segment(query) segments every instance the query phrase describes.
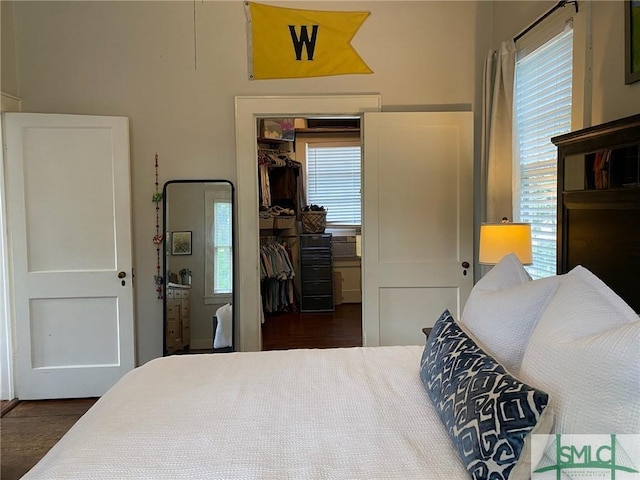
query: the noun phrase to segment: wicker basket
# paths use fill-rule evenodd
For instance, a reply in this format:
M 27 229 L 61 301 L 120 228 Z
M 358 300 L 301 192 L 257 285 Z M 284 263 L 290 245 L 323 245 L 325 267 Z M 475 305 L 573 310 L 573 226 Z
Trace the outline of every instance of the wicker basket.
M 324 233 L 326 226 L 326 211 L 308 211 L 304 212 L 301 212 L 301 221 L 302 229 L 304 233 Z

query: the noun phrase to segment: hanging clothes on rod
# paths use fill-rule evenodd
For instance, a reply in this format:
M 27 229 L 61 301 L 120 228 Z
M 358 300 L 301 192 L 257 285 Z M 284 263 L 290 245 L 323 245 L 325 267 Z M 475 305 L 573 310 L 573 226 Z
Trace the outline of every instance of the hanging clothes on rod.
M 267 164 L 263 163 L 259 163 L 258 167 L 259 185 L 259 192 L 260 206 L 268 208 L 271 206 L 270 181 L 269 180 L 269 168 Z
M 263 148 L 258 148 L 259 186 L 259 196 L 260 206 L 268 208 L 274 205 L 289 208 L 296 207 L 298 203 L 296 198 L 301 170 L 301 163 L 296 161 L 294 152 L 290 152 Z
M 259 165 L 265 164 L 271 167 L 284 167 L 299 168 L 301 167 L 301 163 L 295 160 L 295 153 L 293 152 L 261 148 L 258 151 L 258 161 Z
M 296 304 L 293 281 L 295 274 L 291 249 L 287 243 L 275 241 L 272 237 L 262 237 L 260 248 L 260 270 L 262 303 L 264 312 L 270 313 L 296 310 Z

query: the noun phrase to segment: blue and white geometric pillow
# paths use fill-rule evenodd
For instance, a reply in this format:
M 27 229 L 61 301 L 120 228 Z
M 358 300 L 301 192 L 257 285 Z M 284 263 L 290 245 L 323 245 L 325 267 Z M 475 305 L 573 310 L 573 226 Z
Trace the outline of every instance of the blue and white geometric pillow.
M 553 421 L 552 410 L 548 408 L 549 398 L 547 394 L 523 383 L 512 376 L 492 357 L 485 353 L 454 320 L 449 311 L 445 310 L 431 330 L 421 360 L 420 377 L 465 466 L 473 479 L 499 479 L 530 478 L 530 448 L 528 436 L 532 433 L 550 433 Z

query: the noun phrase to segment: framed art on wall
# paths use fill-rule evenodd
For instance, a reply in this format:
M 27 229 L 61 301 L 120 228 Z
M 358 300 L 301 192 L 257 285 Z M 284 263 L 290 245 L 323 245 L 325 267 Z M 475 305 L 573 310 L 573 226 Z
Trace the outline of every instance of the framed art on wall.
M 192 255 L 192 231 L 176 231 L 172 232 L 171 255 Z
M 640 0 L 625 0 L 623 3 L 625 10 L 625 84 L 630 84 L 640 80 Z

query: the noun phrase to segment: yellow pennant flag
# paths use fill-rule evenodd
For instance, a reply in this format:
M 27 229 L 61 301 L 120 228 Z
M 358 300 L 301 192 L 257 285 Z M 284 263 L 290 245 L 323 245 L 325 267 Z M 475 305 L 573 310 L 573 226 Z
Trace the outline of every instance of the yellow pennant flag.
M 359 28 L 369 15 L 369 12 L 316 11 L 269 6 L 246 1 L 245 6 L 248 21 L 249 79 L 297 78 L 351 74 L 373 73 L 358 54 L 350 43 Z

